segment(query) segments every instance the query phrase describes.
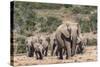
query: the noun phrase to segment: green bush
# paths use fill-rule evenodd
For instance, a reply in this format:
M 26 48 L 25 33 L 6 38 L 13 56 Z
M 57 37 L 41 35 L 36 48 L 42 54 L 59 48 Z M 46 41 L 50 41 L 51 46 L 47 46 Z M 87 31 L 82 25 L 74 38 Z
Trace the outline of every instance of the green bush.
M 17 53 L 25 53 L 26 52 L 25 39 L 24 37 L 19 37 L 17 38 L 16 39 L 16 43 L 19 44 L 15 47 L 17 47 L 16 51 L 17 49 Z
M 18 44 L 17 49 L 17 53 L 25 53 L 26 51 L 26 49 L 25 44 Z
M 59 18 L 51 17 L 47 17 L 47 22 L 45 22 L 41 23 L 41 32 L 51 32 L 55 31 L 60 24 L 61 24 L 61 20 L 57 19 Z

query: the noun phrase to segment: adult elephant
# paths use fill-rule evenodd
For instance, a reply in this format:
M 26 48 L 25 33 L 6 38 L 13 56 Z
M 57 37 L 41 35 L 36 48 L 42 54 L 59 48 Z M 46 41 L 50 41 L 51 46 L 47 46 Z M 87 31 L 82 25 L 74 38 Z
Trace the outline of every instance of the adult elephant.
M 76 52 L 75 51 L 76 47 L 77 37 L 79 34 L 79 25 L 76 23 L 65 23 L 63 24 L 62 24 L 57 28 L 55 36 L 58 43 L 58 48 L 57 46 L 59 57 L 59 59 L 63 59 L 62 52 L 64 49 L 66 53 L 66 58 L 70 58 L 69 57 L 74 55 Z
M 69 25 L 70 29 L 71 39 L 71 52 L 72 54 L 70 55 L 74 56 L 76 53 L 75 49 L 76 51 L 77 38 L 78 36 L 79 38 L 80 32 L 80 27 L 78 23 L 70 23 L 70 27 Z

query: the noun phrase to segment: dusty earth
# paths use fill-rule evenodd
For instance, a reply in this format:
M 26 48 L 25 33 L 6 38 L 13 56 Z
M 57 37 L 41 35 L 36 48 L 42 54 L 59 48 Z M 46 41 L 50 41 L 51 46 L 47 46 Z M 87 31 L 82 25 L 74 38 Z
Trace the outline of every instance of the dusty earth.
M 18 55 L 14 56 L 14 66 L 18 66 L 29 65 L 33 65 L 46 64 L 52 64 L 65 63 L 79 62 L 83 62 L 96 61 L 97 59 L 97 47 L 95 46 L 88 46 L 88 48 L 87 46 L 84 54 L 78 54 L 68 59 L 65 59 L 65 55 L 63 59 L 63 60 L 56 59 L 58 58 L 55 56 L 50 56 L 50 55 L 49 53 L 48 57 L 44 57 L 43 60 L 36 60 L 36 58 L 34 57 L 31 58 L 26 56 L 27 55 Z

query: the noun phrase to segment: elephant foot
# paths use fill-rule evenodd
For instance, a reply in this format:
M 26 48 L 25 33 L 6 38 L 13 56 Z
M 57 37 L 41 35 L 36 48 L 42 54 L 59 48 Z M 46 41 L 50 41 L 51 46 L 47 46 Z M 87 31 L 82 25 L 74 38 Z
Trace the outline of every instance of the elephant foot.
M 68 59 L 68 57 L 65 58 Z
M 43 58 L 40 58 L 41 61 Z
M 35 58 L 38 60 L 40 58 Z
M 28 57 L 33 57 L 33 55 L 28 55 Z
M 43 56 L 39 56 L 41 57 L 38 59 L 42 60 L 43 58 Z
M 67 56 L 66 55 L 66 59 L 72 58 Z
M 63 57 L 59 57 L 58 59 L 63 60 Z
M 47 54 L 44 55 L 47 56 Z
M 73 54 L 70 56 L 73 57 L 75 55 Z

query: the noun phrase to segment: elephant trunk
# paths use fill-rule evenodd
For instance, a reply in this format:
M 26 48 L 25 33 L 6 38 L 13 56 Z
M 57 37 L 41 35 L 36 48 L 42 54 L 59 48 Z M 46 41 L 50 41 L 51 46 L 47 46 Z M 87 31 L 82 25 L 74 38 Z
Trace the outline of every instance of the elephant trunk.
M 71 45 L 72 43 L 71 47 L 72 55 L 73 56 L 77 53 L 75 52 L 76 48 L 77 38 L 77 34 L 74 33 L 71 40 L 72 40 Z

